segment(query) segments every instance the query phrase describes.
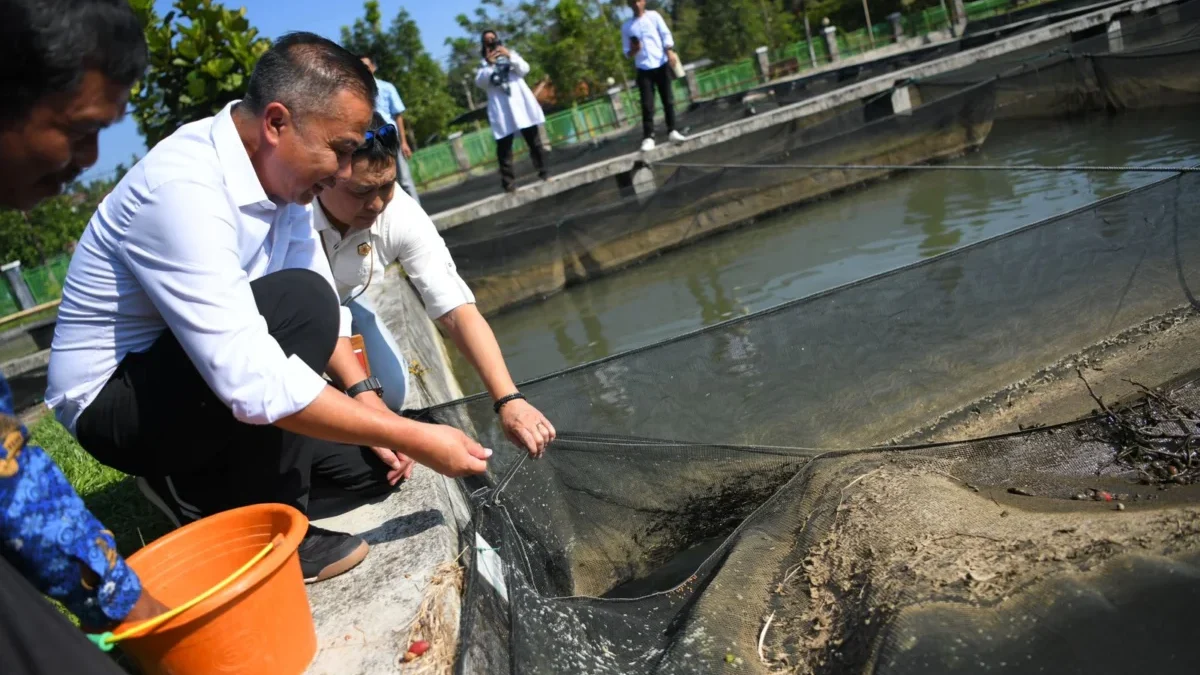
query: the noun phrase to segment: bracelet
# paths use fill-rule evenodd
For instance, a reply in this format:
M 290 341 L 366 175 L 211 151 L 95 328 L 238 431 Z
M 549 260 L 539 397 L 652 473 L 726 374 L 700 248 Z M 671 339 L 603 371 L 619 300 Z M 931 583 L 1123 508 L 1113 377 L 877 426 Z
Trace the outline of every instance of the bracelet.
M 514 400 L 526 400 L 525 396 L 519 392 L 515 392 L 499 399 L 495 402 L 493 407 L 496 414 L 498 414 L 504 405 Z

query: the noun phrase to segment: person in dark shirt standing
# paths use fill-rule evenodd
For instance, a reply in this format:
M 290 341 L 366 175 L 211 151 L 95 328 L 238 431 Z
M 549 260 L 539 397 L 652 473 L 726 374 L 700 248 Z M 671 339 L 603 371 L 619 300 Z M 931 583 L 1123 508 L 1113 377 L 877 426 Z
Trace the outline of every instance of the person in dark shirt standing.
M 122 672 L 38 593 L 60 600 L 88 628 L 103 629 L 122 621 L 150 618 L 165 609 L 143 590 L 138 579 L 117 552 L 113 535 L 89 512 L 60 469 L 42 449 L 29 444 L 29 432 L 16 416 L 8 384 L 0 377 L 0 661 L 4 674 L 116 674 Z M 28 209 L 59 192 L 97 159 L 97 133 L 122 116 L 132 83 L 144 73 L 147 55 L 141 26 L 125 0 L 0 0 L 0 21 L 6 28 L 6 38 L 0 45 L 4 95 L 0 100 L 0 207 Z

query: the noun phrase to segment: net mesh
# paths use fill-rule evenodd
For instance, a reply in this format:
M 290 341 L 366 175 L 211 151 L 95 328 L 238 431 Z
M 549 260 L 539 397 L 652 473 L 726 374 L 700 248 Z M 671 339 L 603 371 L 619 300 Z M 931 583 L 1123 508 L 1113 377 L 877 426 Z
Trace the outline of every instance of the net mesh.
M 496 431 L 489 400 L 470 399 L 433 410 L 435 417 L 473 434 L 496 451 L 488 475 L 462 485 L 475 509 L 463 542 L 472 550 L 459 665 L 462 672 L 846 672 L 1028 671 L 1031 662 L 1052 672 L 1111 671 L 1114 664 L 1184 673 L 1186 639 L 1164 643 L 1158 631 L 1125 629 L 1146 610 L 1173 624 L 1199 595 L 1196 488 L 1142 486 L 1103 436 L 1098 419 L 969 442 L 880 448 L 887 440 L 912 435 L 933 420 L 1066 357 L 1190 315 L 1188 297 L 1200 236 L 1190 225 L 1200 213 L 1200 175 L 1184 174 L 935 258 L 640 350 L 555 374 L 522 387 L 563 433 L 543 461 L 529 462 Z M 1176 395 L 1200 406 L 1200 391 L 1189 384 Z M 1107 493 L 1119 496 L 1127 511 L 1090 497 Z M 1195 638 L 1195 629 L 1175 627 L 1171 635 Z
M 1100 111 L 1200 105 L 1200 38 L 1177 37 L 1200 26 L 1183 10 L 1168 35 L 1151 44 L 1151 36 L 1162 31 L 1161 16 L 1131 26 L 1129 42 L 1144 45 L 1121 54 L 1092 54 L 1093 42 L 1081 42 L 1083 51 L 1040 55 L 1014 67 L 1010 61 L 962 75 L 921 82 L 914 86 L 743 135 L 673 159 L 682 164 L 708 164 L 716 167 L 644 166 L 617 180 L 600 181 L 449 229 L 443 233 L 461 272 L 475 292 L 482 312 L 495 313 L 756 218 L 889 175 L 890 170 L 766 169 L 737 166 L 828 164 L 908 165 L 938 162 L 971 152 L 984 143 L 995 119 L 1054 117 Z

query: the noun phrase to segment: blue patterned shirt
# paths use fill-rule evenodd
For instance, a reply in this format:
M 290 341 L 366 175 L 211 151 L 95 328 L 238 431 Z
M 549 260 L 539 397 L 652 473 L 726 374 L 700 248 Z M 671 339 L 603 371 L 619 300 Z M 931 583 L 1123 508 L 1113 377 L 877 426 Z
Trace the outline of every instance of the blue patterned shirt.
M 28 445 L 29 432 L 14 414 L 11 392 L 5 379 L 0 376 L 0 553 L 44 594 L 61 602 L 87 626 L 104 626 L 124 619 L 140 597 L 141 587 L 138 578 L 118 553 L 113 536 L 87 509 L 55 462 L 39 447 Z M 82 577 L 84 568 L 91 570 L 99 580 L 93 589 Z

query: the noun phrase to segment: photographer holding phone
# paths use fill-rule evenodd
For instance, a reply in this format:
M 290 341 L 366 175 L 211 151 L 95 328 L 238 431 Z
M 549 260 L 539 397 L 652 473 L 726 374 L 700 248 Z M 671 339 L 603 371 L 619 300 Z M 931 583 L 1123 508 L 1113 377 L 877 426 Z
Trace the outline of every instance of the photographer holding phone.
M 504 46 L 495 31 L 487 30 L 481 34 L 481 55 L 483 60 L 476 74 L 475 84 L 488 94 L 488 117 L 497 145 L 497 155 L 503 188 L 510 192 L 515 191 L 515 176 L 512 160 L 512 147 L 518 130 L 526 141 L 534 167 L 542 180 L 549 179 L 537 128 L 545 122 L 544 113 L 524 78 L 530 71 L 530 66 L 517 52 Z

